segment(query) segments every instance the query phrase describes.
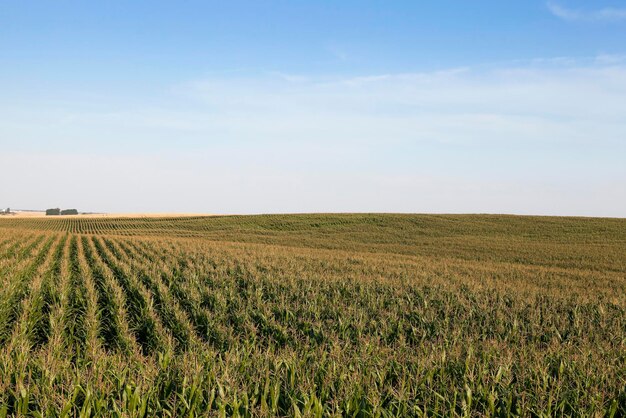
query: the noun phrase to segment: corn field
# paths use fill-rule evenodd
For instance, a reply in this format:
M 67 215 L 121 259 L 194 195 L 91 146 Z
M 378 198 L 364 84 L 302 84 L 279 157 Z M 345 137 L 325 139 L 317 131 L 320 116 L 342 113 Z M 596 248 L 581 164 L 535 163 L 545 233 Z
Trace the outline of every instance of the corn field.
M 447 417 L 567 416 L 626 417 L 626 219 L 445 215 L 270 215 L 174 218 L 0 218 L 0 416 L 113 416 L 136 417 L 160 416 Z

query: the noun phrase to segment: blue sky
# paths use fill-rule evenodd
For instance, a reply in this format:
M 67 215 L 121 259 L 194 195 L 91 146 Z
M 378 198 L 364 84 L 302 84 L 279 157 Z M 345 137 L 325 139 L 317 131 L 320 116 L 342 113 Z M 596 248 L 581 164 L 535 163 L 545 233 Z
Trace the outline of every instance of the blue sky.
M 473 212 L 607 216 L 626 216 L 626 2 L 514 1 L 385 2 L 381 1 L 83 2 L 2 2 L 0 15 L 0 168 L 15 173 L 15 181 L 0 183 L 0 205 L 29 208 L 69 206 L 91 211 L 239 213 L 337 211 L 434 212 Z

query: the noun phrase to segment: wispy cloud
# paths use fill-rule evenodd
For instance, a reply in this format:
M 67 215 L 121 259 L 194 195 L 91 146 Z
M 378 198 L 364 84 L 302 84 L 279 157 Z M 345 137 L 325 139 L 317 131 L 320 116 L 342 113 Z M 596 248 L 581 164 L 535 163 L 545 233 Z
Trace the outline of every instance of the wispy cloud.
M 348 55 L 345 50 L 341 47 L 335 44 L 332 44 L 327 47 L 327 49 L 330 53 L 330 54 L 340 61 L 344 62 L 348 60 Z
M 595 10 L 572 9 L 561 5 L 557 3 L 550 1 L 547 6 L 551 13 L 557 17 L 569 21 L 593 21 L 598 22 L 603 21 L 607 22 L 612 21 L 626 21 L 626 8 L 613 8 L 609 7 Z
M 301 75 L 281 72 L 276 71 L 272 71 L 268 73 L 269 75 L 277 77 L 285 81 L 293 83 L 300 83 L 305 82 L 309 80 L 309 77 Z

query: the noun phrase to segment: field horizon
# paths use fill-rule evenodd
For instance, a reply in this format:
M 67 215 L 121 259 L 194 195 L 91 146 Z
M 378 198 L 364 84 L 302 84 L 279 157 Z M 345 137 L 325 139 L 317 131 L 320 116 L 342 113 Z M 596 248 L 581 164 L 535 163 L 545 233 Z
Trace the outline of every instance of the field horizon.
M 235 213 L 178 212 L 96 212 L 80 213 L 77 215 L 46 215 L 45 211 L 31 210 L 15 210 L 6 218 L 38 218 L 42 217 L 47 218 L 58 218 L 71 217 L 87 218 L 91 217 L 96 218 L 167 218 L 210 217 L 245 216 L 277 216 L 320 215 L 402 215 L 425 216 L 499 216 L 522 217 L 551 218 L 571 218 L 594 219 L 626 219 L 626 217 L 620 216 L 601 216 L 573 214 L 547 214 L 525 213 L 490 212 L 396 212 L 362 211 L 340 211 L 284 212 Z

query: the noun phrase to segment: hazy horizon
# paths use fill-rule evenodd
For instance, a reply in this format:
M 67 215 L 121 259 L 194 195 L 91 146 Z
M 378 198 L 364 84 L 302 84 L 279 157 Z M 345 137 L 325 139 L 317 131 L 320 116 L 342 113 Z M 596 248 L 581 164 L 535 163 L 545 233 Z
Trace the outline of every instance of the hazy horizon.
M 293 3 L 289 2 L 144 2 L 72 3 L 23 2 L 0 5 L 0 171 L 0 206 L 22 209 L 75 208 L 82 212 L 251 214 L 256 213 L 470 213 L 626 217 L 626 7 L 609 1 L 590 2 L 563 0 L 504 4 L 495 1 L 418 3 L 340 2 Z

